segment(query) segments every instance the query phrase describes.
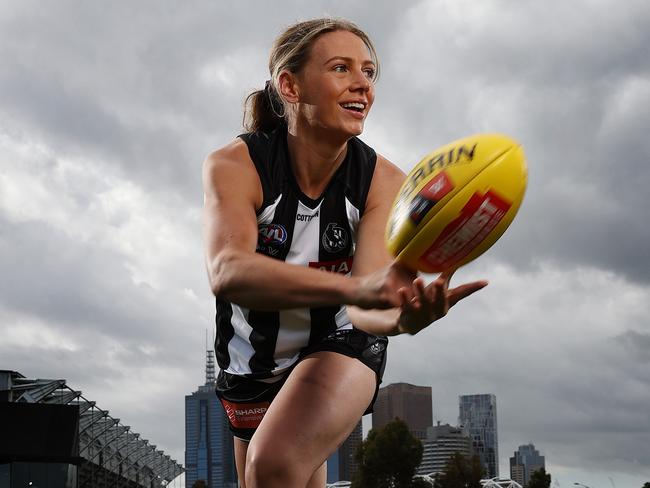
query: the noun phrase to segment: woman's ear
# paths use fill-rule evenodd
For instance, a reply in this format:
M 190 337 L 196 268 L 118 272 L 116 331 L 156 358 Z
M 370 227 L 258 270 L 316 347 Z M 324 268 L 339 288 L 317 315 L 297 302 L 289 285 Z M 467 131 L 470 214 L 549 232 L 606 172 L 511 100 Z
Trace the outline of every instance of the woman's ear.
M 279 88 L 279 93 L 283 100 L 289 103 L 297 103 L 299 99 L 299 92 L 298 81 L 294 75 L 288 71 L 285 70 L 280 73 L 278 79 Z

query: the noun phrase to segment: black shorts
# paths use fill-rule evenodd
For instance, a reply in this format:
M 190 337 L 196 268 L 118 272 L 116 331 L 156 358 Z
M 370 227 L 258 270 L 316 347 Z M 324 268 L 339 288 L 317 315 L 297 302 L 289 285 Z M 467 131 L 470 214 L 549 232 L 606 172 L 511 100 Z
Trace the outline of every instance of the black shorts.
M 275 381 L 270 380 L 260 381 L 222 371 L 218 375 L 216 387 L 216 393 L 224 408 L 229 420 L 230 429 L 234 436 L 244 440 L 249 441 L 260 423 L 267 409 L 284 384 L 292 369 L 290 369 Z M 366 333 L 358 329 L 347 329 L 334 332 L 315 345 L 302 349 L 298 363 L 308 355 L 321 351 L 330 351 L 339 353 L 349 357 L 358 359 L 376 373 L 376 384 L 374 396 L 364 415 L 372 412 L 372 408 L 377 396 L 379 386 L 381 382 L 386 362 L 386 349 L 389 340 L 385 337 L 377 337 Z

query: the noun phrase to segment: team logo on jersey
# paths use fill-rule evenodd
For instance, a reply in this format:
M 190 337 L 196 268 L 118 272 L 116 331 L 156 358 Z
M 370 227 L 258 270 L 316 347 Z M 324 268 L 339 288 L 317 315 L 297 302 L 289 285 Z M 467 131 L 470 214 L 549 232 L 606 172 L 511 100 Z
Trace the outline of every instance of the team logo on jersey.
M 347 230 L 335 223 L 329 223 L 325 231 L 322 236 L 321 242 L 326 251 L 333 253 L 343 250 L 348 245 L 348 234 Z
M 265 245 L 283 245 L 287 239 L 287 232 L 284 226 L 277 224 L 262 224 L 258 226 L 258 243 Z

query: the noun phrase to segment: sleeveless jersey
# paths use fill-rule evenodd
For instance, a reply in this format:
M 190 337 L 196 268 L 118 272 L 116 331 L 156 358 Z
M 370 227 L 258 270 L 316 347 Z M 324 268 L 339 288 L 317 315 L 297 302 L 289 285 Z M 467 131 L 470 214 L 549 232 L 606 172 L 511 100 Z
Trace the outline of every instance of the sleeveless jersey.
M 358 225 L 363 212 L 376 162 L 376 152 L 358 139 L 353 137 L 348 143 L 346 156 L 320 198 L 313 199 L 302 193 L 290 168 L 286 129 L 279 129 L 270 133 L 250 133 L 239 136 L 246 144 L 258 174 L 263 191 L 263 202 L 257 213 L 258 239 L 256 252 L 289 263 L 323 269 L 348 275 L 353 261 Z M 250 309 L 216 298 L 216 329 L 215 350 L 219 367 L 226 372 L 258 379 L 270 378 L 281 373 L 296 362 L 303 348 L 311 346 L 336 330 L 352 328 L 344 305 L 271 311 Z

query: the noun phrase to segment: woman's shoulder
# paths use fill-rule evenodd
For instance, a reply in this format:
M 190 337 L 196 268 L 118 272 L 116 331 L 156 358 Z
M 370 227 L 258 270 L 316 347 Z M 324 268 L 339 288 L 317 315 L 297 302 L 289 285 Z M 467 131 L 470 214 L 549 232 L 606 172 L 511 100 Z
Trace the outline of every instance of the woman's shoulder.
M 375 175 L 383 179 L 398 180 L 402 183 L 406 175 L 402 169 L 387 158 L 380 154 L 377 154 L 377 159 Z
M 405 179 L 405 173 L 395 164 L 381 154 L 377 154 L 377 161 L 371 184 L 369 190 L 368 195 L 367 206 L 372 207 L 386 201 L 392 202 Z
M 226 145 L 213 151 L 207 156 L 206 161 L 209 164 L 214 164 L 224 160 L 234 162 L 250 161 L 254 153 L 270 147 L 271 143 L 277 139 L 276 131 L 270 132 L 259 132 L 249 132 L 240 134 Z
M 241 138 L 237 137 L 225 145 L 209 153 L 205 158 L 203 162 L 203 173 L 204 179 L 211 180 L 217 177 L 221 174 L 227 174 L 233 172 L 239 172 L 243 174 L 250 171 L 255 171 L 246 143 Z
M 230 194 L 234 187 L 238 189 L 239 193 L 249 195 L 256 208 L 262 203 L 262 191 L 255 167 L 248 152 L 245 142 L 238 137 L 224 146 L 213 151 L 207 155 L 203 163 L 202 174 L 204 195 Z

